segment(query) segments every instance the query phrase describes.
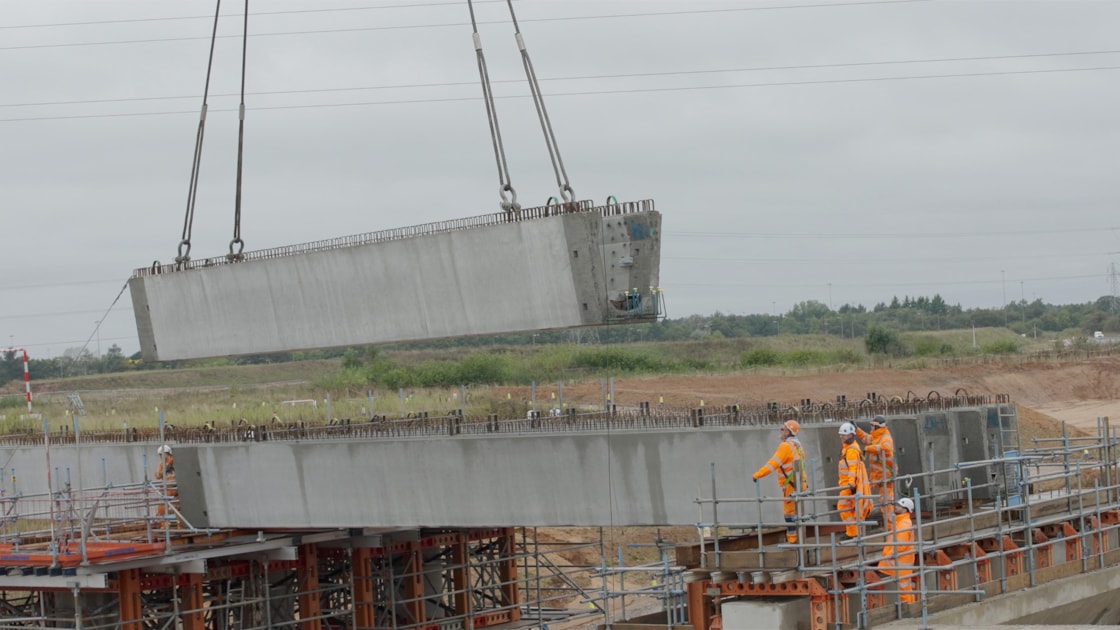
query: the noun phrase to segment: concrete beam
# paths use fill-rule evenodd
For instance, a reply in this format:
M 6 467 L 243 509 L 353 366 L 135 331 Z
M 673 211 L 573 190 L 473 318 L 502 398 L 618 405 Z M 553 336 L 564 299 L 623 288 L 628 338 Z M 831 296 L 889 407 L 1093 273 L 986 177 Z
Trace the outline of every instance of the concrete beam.
M 143 357 L 150 361 L 188 359 L 576 327 L 655 319 L 658 309 L 661 216 L 650 201 L 595 207 L 589 202 L 523 210 L 518 216 L 496 214 L 341 238 L 329 241 L 247 253 L 234 263 L 223 257 L 136 270 L 129 283 Z M 626 299 L 636 288 L 641 298 Z
M 710 503 L 697 504 L 696 497 L 712 498 L 712 464 L 716 466 L 716 494 L 720 499 L 756 497 L 751 475 L 767 461 L 778 444 L 776 426 L 705 426 L 681 428 L 566 431 L 565 420 L 552 427 L 547 419 L 538 425 L 503 423 L 501 433 L 462 434 L 439 437 L 335 437 L 305 440 L 174 445 L 182 511 L 191 524 L 200 528 L 336 528 L 651 525 L 690 525 L 718 520 L 722 524 L 782 524 L 778 484 L 773 476 L 761 481 L 756 490 L 770 502 L 721 502 L 717 520 Z M 77 490 L 137 483 L 154 475 L 156 443 L 53 445 L 50 458 L 55 480 L 69 477 Z M 6 495 L 46 493 L 47 468 L 42 447 L 0 447 Z M 839 443 L 836 423 L 803 424 L 801 437 L 813 489 L 835 485 Z M 813 498 L 805 507 L 805 514 L 822 514 L 833 508 L 828 498 Z M 900 453 L 899 460 L 921 466 L 923 451 Z

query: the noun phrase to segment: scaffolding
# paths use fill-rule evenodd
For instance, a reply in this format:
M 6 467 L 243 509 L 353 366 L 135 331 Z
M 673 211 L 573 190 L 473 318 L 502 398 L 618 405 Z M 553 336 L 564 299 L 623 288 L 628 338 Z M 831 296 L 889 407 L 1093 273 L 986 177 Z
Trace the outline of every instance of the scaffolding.
M 155 502 L 172 500 L 149 486 L 141 488 L 100 488 L 84 498 L 87 516 L 92 509 L 113 517 L 69 517 L 82 501 L 77 497 L 8 497 L 0 564 L 0 629 L 35 628 L 232 630 L 299 629 L 471 630 L 512 623 L 521 628 L 544 628 L 549 623 L 598 613 L 571 607 L 594 596 L 587 588 L 596 565 L 568 561 L 574 551 L 587 548 L 601 558 L 601 541 L 545 543 L 534 528 L 507 528 L 446 530 L 333 530 L 306 532 L 225 530 L 204 532 L 154 519 Z M 84 552 L 77 549 L 85 531 Z M 95 508 L 92 497 L 104 495 Z
M 796 493 L 798 543 L 785 543 L 786 522 L 727 523 L 717 520 L 719 503 L 757 503 L 760 516 L 765 503 L 782 501 L 783 497 L 721 497 L 713 495 L 696 499 L 703 515 L 697 530 L 728 535 L 701 536 L 699 544 L 677 547 L 677 560 L 689 570 L 687 590 L 689 623 L 696 630 L 709 630 L 725 602 L 767 597 L 804 597 L 813 629 L 866 628 L 896 618 L 917 617 L 926 622 L 931 612 L 970 601 L 977 601 L 1074 574 L 1088 572 L 1120 562 L 1120 480 L 1117 475 L 1117 436 L 1101 418 L 1096 436 L 1074 438 L 1063 429 L 1062 437 L 1034 440 L 1032 447 L 997 458 L 957 463 L 948 468 L 927 471 L 898 484 L 898 496 L 911 496 L 918 507 L 914 514 L 914 564 L 894 564 L 894 571 L 884 571 L 883 548 L 891 544 L 891 533 L 877 521 L 861 521 L 862 536 L 846 545 L 837 538 L 845 526 L 832 506 L 841 498 L 837 486 Z M 946 487 L 919 483 L 922 476 L 949 478 L 948 488 L 923 495 L 918 487 Z M 914 603 L 903 602 L 902 594 L 917 595 Z

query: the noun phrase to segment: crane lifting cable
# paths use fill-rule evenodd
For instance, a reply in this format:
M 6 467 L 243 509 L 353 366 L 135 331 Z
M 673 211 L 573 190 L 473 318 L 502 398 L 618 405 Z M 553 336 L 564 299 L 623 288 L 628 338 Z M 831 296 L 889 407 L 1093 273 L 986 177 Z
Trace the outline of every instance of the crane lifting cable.
M 183 267 L 190 262 L 191 241 L 198 187 L 208 108 L 209 87 L 211 81 L 218 24 L 220 19 L 221 0 L 216 0 L 216 5 L 210 43 L 202 103 L 197 131 L 182 234 L 175 260 L 176 265 Z M 247 42 L 247 27 L 249 12 L 249 0 L 245 0 L 241 73 L 241 97 L 239 113 L 239 131 L 233 238 L 230 243 L 228 256 L 231 261 L 239 260 L 242 255 L 244 244 L 240 236 L 245 109 L 245 85 Z
M 242 185 L 245 119 L 246 108 L 245 101 L 246 68 L 247 52 L 247 28 L 249 13 L 249 0 L 245 0 L 243 27 L 241 72 L 240 83 L 239 127 L 238 142 L 235 204 L 233 238 L 229 245 L 229 252 L 227 256 L 231 261 L 238 261 L 243 259 L 244 243 L 240 236 L 240 227 L 242 196 Z
M 494 100 L 484 53 L 474 11 L 473 0 L 467 0 L 473 31 L 473 39 L 488 120 L 499 176 L 499 194 L 501 199 L 500 208 L 508 213 L 516 212 L 521 209 L 517 201 L 517 195 L 511 183 Z
M 501 212 L 255 251 L 245 251 L 240 232 L 244 143 L 248 4 L 245 0 L 241 70 L 241 96 L 233 238 L 227 255 L 192 261 L 190 243 L 221 0 L 217 2 L 182 238 L 174 264 L 135 269 L 129 285 L 143 358 L 149 361 L 192 359 L 396 342 L 654 321 L 664 317 L 664 297 L 659 286 L 661 216 L 652 200 L 618 203 L 612 195 L 604 206 L 575 200 L 512 4 L 507 3 L 561 196 L 541 207 L 521 208 L 512 185 L 472 0 L 468 0 L 481 83 L 498 170 Z
M 507 0 L 507 4 L 515 31 L 515 38 L 520 51 L 524 68 L 538 116 L 541 124 L 549 154 L 560 192 L 560 198 L 565 202 L 571 203 L 575 200 L 574 194 L 568 179 L 539 85 L 536 74 L 521 32 L 511 0 Z

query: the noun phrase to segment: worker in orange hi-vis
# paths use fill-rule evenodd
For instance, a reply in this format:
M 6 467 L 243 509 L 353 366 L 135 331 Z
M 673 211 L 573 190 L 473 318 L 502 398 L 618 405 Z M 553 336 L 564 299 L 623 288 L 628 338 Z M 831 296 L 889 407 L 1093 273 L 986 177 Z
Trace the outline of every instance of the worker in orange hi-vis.
M 860 531 L 858 522 L 866 519 L 872 510 L 871 490 L 861 450 L 856 438 L 856 429 L 853 423 L 845 422 L 839 427 L 839 434 L 843 442 L 842 451 L 838 464 L 838 475 L 840 491 L 840 499 L 837 504 L 841 519 L 846 523 L 844 542 L 858 539 Z
M 871 433 L 864 431 L 856 426 L 856 438 L 865 445 L 866 466 L 872 491 L 879 496 L 878 502 L 882 512 L 884 526 L 889 529 L 893 523 L 890 506 L 894 503 L 894 482 L 897 472 L 893 437 L 888 429 L 885 415 L 876 415 L 871 421 Z
M 888 577 L 897 578 L 901 603 L 912 603 L 918 601 L 914 590 L 913 576 L 916 557 L 914 543 L 916 534 L 911 517 L 916 506 L 911 498 L 902 498 L 893 504 L 893 525 L 883 550 L 883 556 L 876 569 Z
M 155 474 L 155 479 L 162 482 L 159 486 L 161 490 L 165 489 L 166 494 L 159 503 L 157 507 L 156 515 L 162 519 L 168 512 L 167 501 L 177 502 L 178 492 L 175 475 L 174 460 L 172 449 L 169 445 L 165 444 L 156 449 L 161 461 Z M 170 521 L 163 521 L 163 525 L 166 529 L 170 525 Z
M 807 482 L 804 466 L 805 458 L 803 449 L 797 437 L 800 427 L 798 421 L 790 420 L 783 423 L 779 429 L 780 443 L 768 463 L 753 474 L 754 482 L 773 473 L 777 473 L 779 486 L 785 499 L 783 503 L 784 520 L 791 525 L 787 526 L 786 541 L 791 544 L 796 544 L 798 540 L 796 523 L 797 517 L 796 499 L 792 497 L 799 487 L 801 492 L 807 491 Z

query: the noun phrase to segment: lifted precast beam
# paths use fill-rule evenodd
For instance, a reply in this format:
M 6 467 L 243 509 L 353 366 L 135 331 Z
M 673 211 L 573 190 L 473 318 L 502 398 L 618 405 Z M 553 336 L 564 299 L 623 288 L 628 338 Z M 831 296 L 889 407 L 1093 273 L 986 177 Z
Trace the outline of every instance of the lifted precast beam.
M 565 328 L 656 319 L 659 309 L 660 215 L 649 201 L 595 207 L 589 202 L 564 204 L 444 222 L 244 254 L 242 259 L 215 258 L 178 265 L 156 265 L 135 271 L 129 283 L 143 357 L 151 361 L 189 359 Z

